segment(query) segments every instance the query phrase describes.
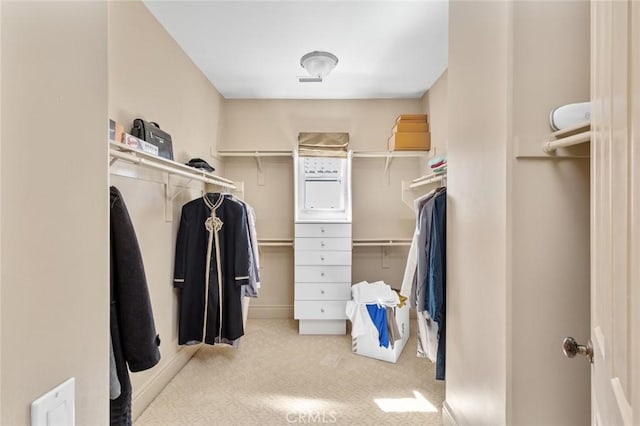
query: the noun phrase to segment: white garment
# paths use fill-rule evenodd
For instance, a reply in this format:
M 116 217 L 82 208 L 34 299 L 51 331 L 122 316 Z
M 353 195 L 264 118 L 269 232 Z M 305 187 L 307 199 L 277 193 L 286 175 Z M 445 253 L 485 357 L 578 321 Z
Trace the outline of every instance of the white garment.
M 378 281 L 373 283 L 368 283 L 365 281 L 355 284 L 351 287 L 352 293 L 352 299 L 355 303 L 368 304 L 375 304 L 393 307 L 397 306 L 399 302 L 399 295 L 390 286 L 382 281 Z
M 418 240 L 420 231 L 419 224 L 419 207 L 422 201 L 433 196 L 437 190 L 433 190 L 428 193 L 414 200 L 414 210 L 416 213 L 416 225 L 406 263 L 400 294 L 408 298 L 409 307 L 416 308 L 416 290 L 414 286 L 415 282 L 415 277 L 417 269 L 418 253 Z
M 351 335 L 353 337 L 367 335 L 376 342 L 379 338 L 378 331 L 371 319 L 365 304 L 357 303 L 353 301 L 348 301 L 346 305 L 346 312 L 347 318 L 352 322 Z
M 407 258 L 400 294 L 403 296 L 408 298 L 409 307 L 416 307 L 415 292 L 411 290 L 414 285 L 417 266 L 417 256 L 418 234 L 417 229 L 413 236 L 409 252 Z
M 437 358 L 438 336 L 438 324 L 431 319 L 427 311 L 422 312 L 417 312 L 417 323 L 418 327 L 417 334 L 417 357 L 427 357 L 431 362 L 435 363 Z

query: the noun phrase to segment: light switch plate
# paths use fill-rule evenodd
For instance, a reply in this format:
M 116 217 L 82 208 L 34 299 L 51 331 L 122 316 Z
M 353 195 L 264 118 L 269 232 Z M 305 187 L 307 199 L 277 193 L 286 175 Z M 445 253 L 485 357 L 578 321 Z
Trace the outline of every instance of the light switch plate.
M 75 426 L 75 378 L 72 377 L 32 402 L 31 407 L 31 426 Z

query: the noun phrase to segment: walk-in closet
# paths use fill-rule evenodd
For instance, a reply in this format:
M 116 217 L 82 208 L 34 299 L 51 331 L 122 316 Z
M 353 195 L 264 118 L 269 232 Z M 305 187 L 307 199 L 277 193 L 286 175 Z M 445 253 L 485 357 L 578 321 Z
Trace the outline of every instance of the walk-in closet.
M 0 425 L 277 425 L 288 424 L 551 425 L 636 424 L 639 401 L 635 302 L 640 276 L 632 259 L 638 254 L 636 164 L 640 6 L 634 2 L 562 1 L 217 1 L 195 2 L 136 0 L 93 2 L 0 2 Z

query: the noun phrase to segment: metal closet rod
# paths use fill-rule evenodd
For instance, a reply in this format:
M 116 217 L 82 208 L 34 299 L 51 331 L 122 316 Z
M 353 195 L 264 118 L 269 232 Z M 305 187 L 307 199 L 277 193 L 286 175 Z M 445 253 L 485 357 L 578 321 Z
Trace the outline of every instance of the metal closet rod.
M 270 247 L 292 247 L 293 245 L 293 240 L 291 239 L 258 239 L 258 244 L 259 246 Z
M 571 146 L 587 142 L 589 142 L 591 138 L 591 131 L 587 131 L 580 133 L 557 140 L 552 141 L 548 141 L 544 143 L 543 148 L 544 152 L 550 154 L 554 153 L 557 149 Z
M 353 239 L 353 247 L 377 247 L 400 246 L 410 246 L 412 240 L 408 239 L 398 239 Z

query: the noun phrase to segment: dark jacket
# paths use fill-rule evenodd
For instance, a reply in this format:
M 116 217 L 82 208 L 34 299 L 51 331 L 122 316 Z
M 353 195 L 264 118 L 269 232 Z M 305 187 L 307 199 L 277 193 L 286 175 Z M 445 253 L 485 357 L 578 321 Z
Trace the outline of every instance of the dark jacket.
M 241 204 L 227 197 L 216 210 L 216 216 L 224 223 L 218 233 L 220 258 L 216 258 L 215 242 L 211 248 L 209 283 L 206 282 L 206 271 L 209 234 L 204 223 L 211 215 L 211 211 L 202 197 L 183 205 L 180 225 L 176 245 L 174 287 L 179 289 L 179 344 L 194 344 L 203 341 L 208 344 L 233 341 L 243 336 L 242 305 L 242 286 L 249 283 L 249 259 L 250 243 L 245 209 Z M 217 201 L 221 194 L 207 194 L 211 201 Z M 218 263 L 222 274 L 222 282 L 218 283 Z M 205 325 L 205 300 L 207 300 L 206 317 Z
M 133 372 L 149 369 L 160 361 L 159 337 L 156 333 L 145 273 L 140 250 L 133 226 L 120 192 L 114 187 L 110 187 L 110 326 L 117 374 L 121 387 L 121 394 L 117 399 L 111 400 L 110 407 L 111 425 L 132 425 L 131 406 L 131 384 L 127 367 Z

